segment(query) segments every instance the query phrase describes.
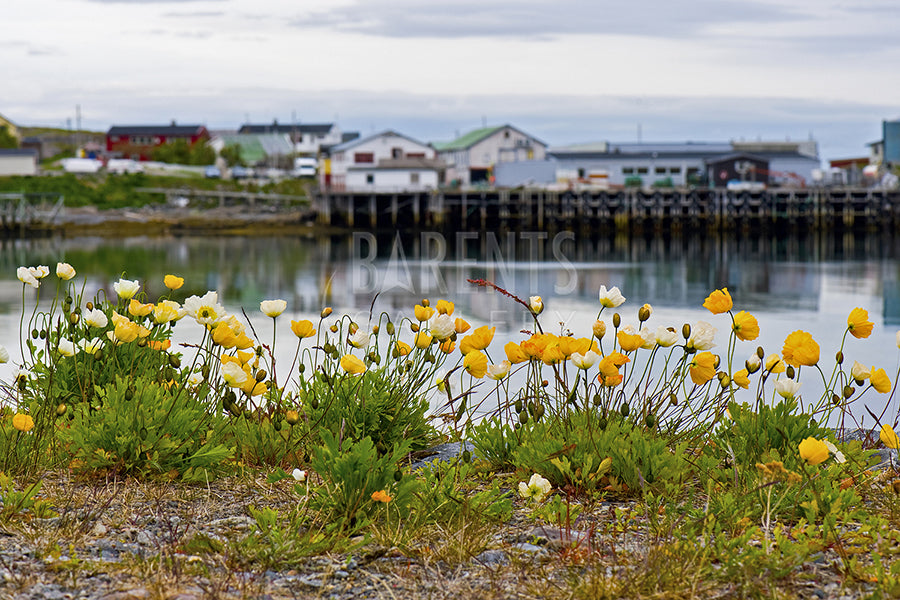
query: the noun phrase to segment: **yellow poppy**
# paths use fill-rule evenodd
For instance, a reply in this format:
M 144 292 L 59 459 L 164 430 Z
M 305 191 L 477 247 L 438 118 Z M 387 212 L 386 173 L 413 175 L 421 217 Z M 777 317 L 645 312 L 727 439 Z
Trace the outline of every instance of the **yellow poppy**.
M 829 455 L 829 451 L 828 447 L 824 442 L 812 437 L 808 437 L 799 443 L 799 455 L 809 464 L 813 466 L 817 465 L 828 459 Z
M 749 377 L 749 373 L 747 369 L 741 369 L 733 374 L 731 379 L 735 384 L 744 389 L 748 389 L 750 382 Z
M 485 375 L 487 371 L 488 361 L 487 356 L 480 351 L 471 351 L 465 355 L 463 363 L 464 368 L 472 377 L 480 379 Z
M 635 350 L 639 348 L 643 345 L 644 341 L 643 337 L 639 334 L 633 334 L 625 330 L 623 330 L 618 332 L 616 337 L 623 352 L 627 353 Z
M 439 314 L 443 314 L 452 315 L 455 307 L 454 303 L 444 300 L 438 300 L 436 304 L 436 309 Z
M 872 367 L 870 377 L 870 383 L 875 390 L 880 393 L 888 393 L 891 389 L 891 382 L 884 369 Z
M 861 339 L 869 337 L 873 331 L 874 323 L 868 320 L 868 315 L 867 311 L 858 307 L 852 310 L 848 317 L 848 332 L 857 339 Z
M 789 334 L 785 341 L 782 353 L 785 363 L 796 367 L 803 366 L 812 366 L 817 364 L 819 360 L 820 349 L 818 344 L 808 332 L 798 330 Z
M 497 327 L 482 326 L 476 329 L 469 335 L 462 339 L 459 346 L 461 354 L 465 355 L 474 350 L 483 350 L 487 348 L 493 339 Z
M 297 321 L 291 320 L 291 331 L 300 339 L 302 339 L 314 336 L 316 333 L 313 323 L 309 320 L 303 320 Z
M 435 311 L 435 309 L 431 307 L 427 307 L 420 305 L 416 305 L 414 309 L 414 314 L 417 321 L 422 322 L 426 321 L 431 318 Z
M 27 432 L 34 428 L 34 423 L 33 419 L 30 415 L 22 413 L 18 413 L 13 416 L 12 423 L 14 428 L 22 432 Z
M 529 357 L 525 354 L 520 346 L 514 342 L 508 342 L 504 347 L 507 358 L 511 364 L 516 364 L 528 361 Z
M 886 447 L 897 450 L 900 449 L 900 439 L 889 423 L 882 426 L 879 437 Z
M 433 337 L 429 334 L 423 331 L 420 331 L 416 333 L 414 340 L 414 344 L 417 348 L 421 349 L 425 349 L 429 347 L 433 341 Z
M 732 298 L 727 288 L 723 288 L 720 290 L 716 290 L 709 295 L 702 306 L 714 314 L 719 314 L 724 313 L 732 309 L 733 305 Z
M 758 338 L 760 331 L 758 321 L 753 315 L 741 310 L 733 318 L 733 324 L 732 328 L 737 338 L 744 341 L 751 341 Z
M 177 290 L 181 288 L 184 283 L 184 279 L 180 277 L 171 274 L 167 274 L 164 278 L 164 282 L 165 286 L 171 290 Z
M 340 361 L 341 366 L 348 374 L 357 375 L 364 373 L 366 371 L 366 367 L 362 360 L 355 356 L 349 354 L 343 356 Z
M 696 385 L 703 385 L 715 377 L 716 369 L 716 356 L 709 351 L 695 354 L 689 366 L 689 373 L 692 380 Z

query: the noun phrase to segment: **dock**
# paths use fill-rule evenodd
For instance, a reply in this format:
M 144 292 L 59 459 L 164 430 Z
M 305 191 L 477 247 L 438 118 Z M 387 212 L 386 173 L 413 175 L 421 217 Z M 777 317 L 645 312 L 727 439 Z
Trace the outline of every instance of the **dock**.
M 467 231 L 488 230 L 524 231 L 529 230 L 615 231 L 620 230 L 729 230 L 738 228 L 785 227 L 822 228 L 892 228 L 900 224 L 900 191 L 859 188 L 784 188 L 759 191 L 733 191 L 722 189 L 693 189 L 558 191 L 534 189 L 376 193 L 343 192 L 320 193 L 313 198 L 312 208 L 320 225 L 376 231 L 394 229 Z
M 64 206 L 64 197 L 58 194 L 50 193 L 0 193 L 0 234 L 22 234 L 30 231 L 53 229 Z

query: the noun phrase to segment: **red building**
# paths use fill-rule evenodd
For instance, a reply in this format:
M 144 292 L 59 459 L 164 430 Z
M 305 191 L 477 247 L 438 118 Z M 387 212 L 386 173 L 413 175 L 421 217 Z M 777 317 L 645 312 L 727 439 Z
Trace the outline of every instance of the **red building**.
M 177 125 L 173 123 L 167 126 L 112 126 L 106 135 L 106 152 L 112 157 L 121 157 L 144 161 L 150 160 L 153 149 L 160 146 L 181 139 L 192 145 L 199 141 L 207 142 L 210 138 L 209 132 L 204 125 Z

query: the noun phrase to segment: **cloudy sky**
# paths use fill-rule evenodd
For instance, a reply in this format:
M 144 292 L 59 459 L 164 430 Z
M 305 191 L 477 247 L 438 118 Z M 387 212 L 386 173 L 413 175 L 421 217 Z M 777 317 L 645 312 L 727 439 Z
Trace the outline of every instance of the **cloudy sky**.
M 4 84 L 0 87 L 0 113 L 20 124 L 65 127 L 80 104 L 83 127 L 103 131 L 113 124 L 202 123 L 213 129 L 237 128 L 243 122 L 331 122 L 367 134 L 390 127 L 425 141 L 442 141 L 482 125 L 511 123 L 552 145 L 598 141 L 655 141 L 816 138 L 823 159 L 866 155 L 866 143 L 879 139 L 882 119 L 900 119 L 900 0 L 680 0 L 330 0 L 25 0 L 5 3 L 0 51 Z

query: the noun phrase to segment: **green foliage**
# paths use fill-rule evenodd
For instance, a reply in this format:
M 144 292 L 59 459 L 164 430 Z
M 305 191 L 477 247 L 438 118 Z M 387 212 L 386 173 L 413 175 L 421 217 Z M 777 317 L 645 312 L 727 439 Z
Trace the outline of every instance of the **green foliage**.
M 471 427 L 470 437 L 474 447 L 476 456 L 485 460 L 495 469 L 503 469 L 515 467 L 514 457 L 515 451 L 519 444 L 519 438 L 514 428 L 497 417 L 487 418 Z
M 7 523 L 24 515 L 28 515 L 38 518 L 47 518 L 55 516 L 48 501 L 39 497 L 41 483 L 38 479 L 23 490 L 19 491 L 15 489 L 12 478 L 4 473 L 0 472 L 0 501 L 2 501 L 2 508 L 0 508 L 0 522 Z
M 209 165 L 215 161 L 215 152 L 210 145 L 201 139 L 192 144 L 182 137 L 171 142 L 155 147 L 151 152 L 151 158 L 156 161 L 175 164 L 190 165 Z
M 231 415 L 221 425 L 224 434 L 233 439 L 236 450 L 236 456 L 247 466 L 276 466 L 287 468 L 303 463 L 303 442 L 309 439 L 302 427 L 289 425 L 279 412 L 264 412 L 257 418 L 248 418 L 242 413 L 238 416 Z
M 167 386 L 145 376 L 129 379 L 117 375 L 115 383 L 95 387 L 95 395 L 90 402 L 80 403 L 73 408 L 70 426 L 60 431 L 60 437 L 74 459 L 70 466 L 77 471 L 94 472 L 103 470 L 122 475 L 165 475 L 191 481 L 203 481 L 211 479 L 233 453 L 233 449 L 220 442 L 212 432 L 210 415 L 206 407 L 178 385 Z
M 617 418 L 608 421 L 601 430 L 596 414 L 574 413 L 566 420 L 543 421 L 521 427 L 520 443 L 514 452 L 514 464 L 523 470 L 542 474 L 556 487 L 571 486 L 574 490 L 590 492 L 609 486 L 614 491 L 635 493 L 683 482 L 691 475 L 691 466 L 683 457 L 687 445 L 683 443 L 670 448 L 669 440 L 653 431 L 634 427 Z
M 329 515 L 332 523 L 337 527 L 352 530 L 359 528 L 371 518 L 381 503 L 373 499 L 374 492 L 386 492 L 391 498 L 389 504 L 401 511 L 408 507 L 418 484 L 413 477 L 400 471 L 399 463 L 405 456 L 409 448 L 409 443 L 405 441 L 395 445 L 391 451 L 380 455 L 371 439 L 367 436 L 357 442 L 342 440 L 325 429 L 322 433 L 323 445 L 317 448 L 312 459 L 312 467 L 323 480 L 324 490 L 311 498 L 312 506 Z
M 318 435 L 316 431 L 329 431 L 333 436 L 342 435 L 349 440 L 360 441 L 366 437 L 370 438 L 379 452 L 385 453 L 393 446 L 402 442 L 408 443 L 411 450 L 428 448 L 437 438 L 437 434 L 426 418 L 430 407 L 423 393 L 410 386 L 408 382 L 399 382 L 397 374 L 386 368 L 368 369 L 361 377 L 321 373 L 309 380 L 301 396 L 305 397 L 309 423 L 314 427 L 313 435 Z
M 826 436 L 827 430 L 819 425 L 811 415 L 797 411 L 797 400 L 783 400 L 773 407 L 762 403 L 758 412 L 753 412 L 747 404 L 730 403 L 728 409 L 732 419 L 722 423 L 712 436 L 713 448 L 724 460 L 727 456 L 742 468 L 743 473 L 752 475 L 756 463 L 771 460 L 782 460 L 788 469 L 796 470 L 799 462 L 798 446 L 801 441 L 810 436 L 820 439 Z
M 493 478 L 488 488 L 477 492 L 471 490 L 475 482 L 476 473 L 472 464 L 460 460 L 450 463 L 437 462 L 428 466 L 420 472 L 421 482 L 409 518 L 420 524 L 427 522 L 453 525 L 472 518 L 479 518 L 491 521 L 505 521 L 511 516 L 512 504 L 509 491 L 503 490 L 499 479 Z
M 7 125 L 0 125 L 0 148 L 7 149 L 12 149 L 18 147 L 18 141 L 9 131 Z

